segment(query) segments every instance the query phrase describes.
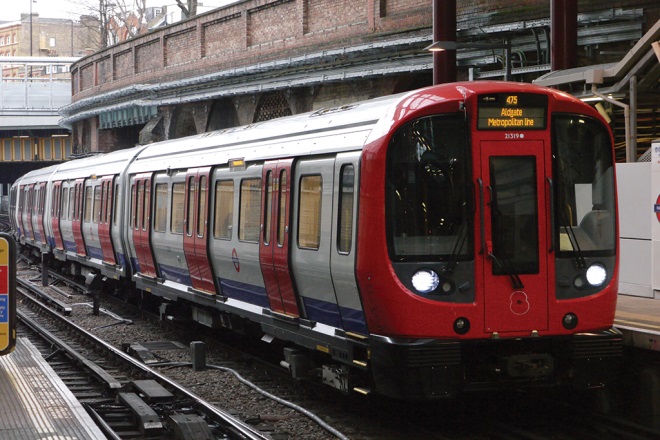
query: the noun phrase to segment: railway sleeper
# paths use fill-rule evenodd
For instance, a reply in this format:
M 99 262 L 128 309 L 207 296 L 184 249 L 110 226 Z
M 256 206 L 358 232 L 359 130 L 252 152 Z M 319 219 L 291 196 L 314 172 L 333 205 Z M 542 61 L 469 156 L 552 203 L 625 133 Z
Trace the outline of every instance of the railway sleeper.
M 138 424 L 140 432 L 144 435 L 147 434 L 155 434 L 161 432 L 164 427 L 158 415 L 141 397 L 134 393 L 118 393 L 118 400 L 132 410 L 131 411 Z

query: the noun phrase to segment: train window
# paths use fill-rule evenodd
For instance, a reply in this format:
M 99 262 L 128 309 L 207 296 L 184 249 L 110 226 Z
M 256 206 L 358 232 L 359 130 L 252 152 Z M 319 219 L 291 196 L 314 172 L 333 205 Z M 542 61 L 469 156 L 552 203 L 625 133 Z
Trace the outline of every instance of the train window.
M 195 192 L 195 178 L 191 176 L 188 180 L 188 184 L 187 207 L 186 206 L 187 213 L 185 223 L 186 235 L 191 237 L 192 233 L 192 227 L 194 219 L 194 215 L 195 209 L 194 210 Z
M 299 248 L 318 250 L 320 244 L 321 222 L 322 176 L 318 175 L 312 175 L 308 176 L 303 176 L 300 181 L 299 209 L 298 214 L 298 244 Z
M 267 173 L 266 193 L 264 199 L 265 224 L 264 229 L 264 244 L 268 245 L 270 242 L 271 227 L 272 211 L 272 202 L 273 184 L 273 180 L 272 171 L 269 170 Z
M 386 224 L 390 259 L 398 261 L 453 261 L 470 259 L 472 254 L 472 229 L 469 225 L 472 198 L 467 169 L 469 157 L 467 124 L 463 114 L 452 114 L 426 117 L 412 121 L 402 127 L 393 135 L 388 148 L 385 188 L 386 198 Z
M 557 227 L 555 234 L 559 247 L 560 256 L 575 253 L 588 255 L 613 256 L 616 244 L 615 225 L 616 214 L 614 203 L 614 167 L 609 134 L 606 128 L 596 121 L 582 116 L 568 115 L 555 115 L 552 120 L 554 148 L 555 190 L 555 215 Z
M 277 235 L 277 244 L 282 247 L 284 241 L 286 222 L 286 196 L 287 178 L 287 174 L 286 170 L 282 170 L 280 174 L 279 185 L 279 189 L 278 193 L 279 213 Z
M 201 238 L 205 236 L 205 225 L 207 214 L 207 176 L 200 176 L 199 183 L 199 204 L 197 224 L 197 236 Z
M 185 182 L 177 182 L 172 184 L 172 196 L 170 220 L 170 232 L 176 234 L 183 234 L 183 228 L 185 197 Z
M 109 224 L 112 217 L 112 205 L 113 197 L 112 186 L 112 182 L 110 181 L 106 183 L 105 206 L 105 214 L 104 223 Z
M 129 228 L 132 229 L 133 228 L 135 224 L 136 210 L 136 194 L 135 196 L 136 189 L 136 185 L 132 183 L 131 187 L 130 196 L 130 209 L 129 224 Z
M 117 224 L 117 217 L 119 209 L 118 200 L 119 195 L 119 191 L 118 184 L 116 184 L 114 188 L 114 192 L 113 194 L 114 200 L 113 205 L 115 208 L 113 214 L 113 224 Z M 112 207 L 108 208 L 112 210 Z
M 156 198 L 155 199 L 154 232 L 166 232 L 167 216 L 167 205 L 168 187 L 167 183 L 158 183 L 155 187 Z
M 539 258 L 537 192 L 537 170 L 534 156 L 492 156 L 489 163 L 492 189 L 491 214 L 493 253 L 504 261 L 504 265 L 492 264 L 492 275 L 506 275 L 510 273 L 523 274 L 536 274 L 539 270 Z
M 137 185 L 136 206 L 136 213 L 134 229 L 139 230 L 141 226 L 144 213 L 144 181 L 139 181 Z
M 151 185 L 149 181 L 144 181 L 144 199 L 143 203 L 142 222 L 142 229 L 143 231 L 147 230 L 148 225 L 149 221 L 150 207 L 150 203 L 151 199 L 150 192 Z
M 239 214 L 239 241 L 258 242 L 259 238 L 261 206 L 261 178 L 255 178 L 253 179 L 244 179 L 241 183 L 240 203 Z
M 234 180 L 223 180 L 215 183 L 215 222 L 213 226 L 213 237 L 225 240 L 231 240 L 231 232 L 234 221 Z
M 100 218 L 101 210 L 101 202 L 100 185 L 98 185 L 94 187 L 93 213 L 93 220 L 92 218 L 93 223 L 98 223 Z
M 57 216 L 57 204 L 59 191 L 59 187 L 55 185 L 52 194 L 51 206 L 51 210 L 50 214 L 52 218 Z
M 85 189 L 85 198 L 84 213 L 84 217 L 83 221 L 86 222 L 90 222 L 92 218 L 92 209 L 93 203 L 92 196 L 93 196 L 92 191 L 92 187 L 90 186 L 86 186 Z
M 107 186 L 105 182 L 102 182 L 100 186 L 100 193 L 99 222 L 101 223 L 105 223 L 106 221 L 105 210 L 105 202 L 107 195 Z
M 69 189 L 68 204 L 68 212 L 67 219 L 70 220 L 74 220 L 75 198 L 76 191 L 75 186 Z
M 353 165 L 344 165 L 341 170 L 340 174 L 339 193 L 338 219 L 337 246 L 339 252 L 343 254 L 347 254 L 351 252 L 352 242 L 353 208 L 354 204 L 354 188 L 355 174 Z

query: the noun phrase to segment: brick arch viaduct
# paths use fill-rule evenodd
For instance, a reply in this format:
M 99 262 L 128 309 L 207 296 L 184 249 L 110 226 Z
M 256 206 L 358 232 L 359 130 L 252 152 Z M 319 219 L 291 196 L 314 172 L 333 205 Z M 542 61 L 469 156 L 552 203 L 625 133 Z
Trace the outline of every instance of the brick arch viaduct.
M 268 118 L 304 112 L 411 89 L 431 84 L 432 56 L 423 49 L 432 42 L 432 0 L 245 0 L 151 32 L 83 58 L 72 66 L 72 103 L 61 110 L 61 124 L 72 128 L 74 151 L 105 151 L 249 123 Z M 458 37 L 462 40 L 510 41 L 514 49 L 512 58 L 516 80 L 530 80 L 548 70 L 549 0 L 528 0 L 514 3 L 501 0 L 467 0 L 457 2 Z M 644 32 L 645 20 L 657 19 L 659 8 L 654 1 L 634 0 L 619 2 L 621 10 L 603 10 L 603 3 L 595 0 L 580 1 L 580 39 L 593 38 L 580 46 L 593 46 L 594 30 L 585 30 L 596 21 L 603 42 L 609 48 L 624 50 Z M 459 78 L 477 75 L 497 77 L 503 68 L 501 52 L 481 50 L 458 54 Z M 605 50 L 590 53 L 584 64 L 608 61 Z

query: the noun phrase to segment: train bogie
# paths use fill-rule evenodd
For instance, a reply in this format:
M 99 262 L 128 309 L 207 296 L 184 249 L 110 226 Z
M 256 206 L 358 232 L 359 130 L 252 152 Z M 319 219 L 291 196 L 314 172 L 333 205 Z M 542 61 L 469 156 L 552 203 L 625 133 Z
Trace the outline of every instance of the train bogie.
M 536 386 L 580 382 L 587 387 L 604 381 L 606 367 L 620 356 L 621 337 L 612 327 L 617 285 L 616 208 L 611 133 L 597 111 L 563 94 L 523 84 L 481 82 L 443 85 L 414 92 L 88 158 L 26 175 L 12 187 L 12 223 L 21 243 L 91 273 L 161 299 L 161 314 L 184 314 L 203 325 L 242 331 L 258 329 L 265 341 L 282 340 L 286 345 L 283 364 L 298 378 L 313 376 L 342 391 L 376 392 L 405 399 L 430 399 L 451 396 L 463 390 L 505 386 Z

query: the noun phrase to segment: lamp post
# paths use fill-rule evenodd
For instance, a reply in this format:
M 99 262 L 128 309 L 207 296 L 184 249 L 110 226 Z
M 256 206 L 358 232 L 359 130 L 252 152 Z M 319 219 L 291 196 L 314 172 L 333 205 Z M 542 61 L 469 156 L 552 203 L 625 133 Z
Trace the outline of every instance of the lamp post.
M 447 50 L 468 49 L 505 49 L 505 55 L 504 60 L 505 80 L 507 81 L 511 80 L 511 45 L 509 42 L 503 43 L 487 43 L 469 42 L 465 43 L 453 41 L 436 41 L 425 49 L 434 52 Z
M 32 57 L 33 53 L 33 18 L 32 5 L 34 1 L 35 0 L 29 0 L 30 4 L 30 57 Z

